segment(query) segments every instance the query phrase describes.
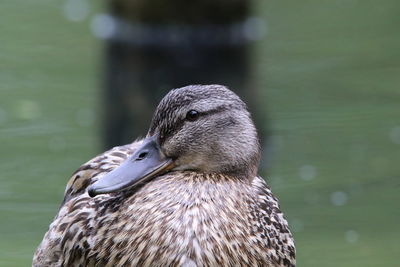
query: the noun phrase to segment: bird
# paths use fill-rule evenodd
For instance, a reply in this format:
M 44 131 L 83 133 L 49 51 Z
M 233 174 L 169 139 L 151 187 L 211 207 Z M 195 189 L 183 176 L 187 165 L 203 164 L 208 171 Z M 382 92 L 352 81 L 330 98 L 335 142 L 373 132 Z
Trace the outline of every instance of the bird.
M 112 149 L 101 154 L 84 164 L 73 174 L 66 187 L 63 201 L 57 214 L 34 255 L 32 266 L 268 266 L 296 266 L 296 251 L 293 237 L 289 229 L 288 223 L 280 209 L 278 201 L 264 179 L 258 175 L 261 151 L 256 129 L 246 105 L 236 94 L 225 86 L 213 85 L 191 85 L 170 90 L 160 102 L 154 114 L 146 137 Z

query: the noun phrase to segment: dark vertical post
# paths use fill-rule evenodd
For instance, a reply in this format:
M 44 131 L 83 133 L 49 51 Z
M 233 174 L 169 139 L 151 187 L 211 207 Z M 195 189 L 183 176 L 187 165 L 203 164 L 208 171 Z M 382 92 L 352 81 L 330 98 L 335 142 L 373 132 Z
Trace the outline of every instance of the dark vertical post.
M 195 0 L 191 1 L 175 0 L 113 0 L 108 3 L 113 26 L 111 34 L 107 35 L 106 58 L 104 144 L 107 148 L 129 142 L 134 138 L 145 135 L 153 111 L 159 101 L 170 89 L 191 84 L 221 84 L 226 85 L 243 97 L 248 104 L 258 124 L 263 123 L 263 117 L 257 105 L 257 91 L 252 87 L 249 78 L 250 66 L 249 47 L 252 40 L 260 38 L 259 21 L 250 17 L 250 0 Z

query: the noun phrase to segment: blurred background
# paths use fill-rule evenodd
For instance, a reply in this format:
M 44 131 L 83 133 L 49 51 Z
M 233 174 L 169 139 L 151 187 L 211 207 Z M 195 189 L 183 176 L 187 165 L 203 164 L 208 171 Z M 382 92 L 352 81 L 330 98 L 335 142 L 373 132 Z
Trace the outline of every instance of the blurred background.
M 230 14 L 234 16 L 208 16 L 208 23 L 223 25 L 217 36 L 228 30 L 233 34 L 227 35 L 216 44 L 207 43 L 196 51 L 184 50 L 193 46 L 190 41 L 173 62 L 170 49 L 180 43 L 175 29 L 170 30 L 165 43 L 164 28 L 152 28 L 141 31 L 140 40 L 148 41 L 136 43 L 135 39 L 123 40 L 109 34 L 127 24 L 131 34 L 144 24 L 154 22 L 152 16 L 132 15 L 141 25 L 132 25 L 128 7 L 117 6 L 120 1 L 51 0 L 21 1 L 2 0 L 0 7 L 0 266 L 29 266 L 34 252 L 56 213 L 62 199 L 65 186 L 71 174 L 83 163 L 112 145 L 144 134 L 155 105 L 169 88 L 185 85 L 182 76 L 204 83 L 219 82 L 228 84 L 249 103 L 262 135 L 265 153 L 261 171 L 280 201 L 296 240 L 299 266 L 398 266 L 400 208 L 400 88 L 400 2 L 393 0 L 375 1 L 369 0 L 237 1 L 239 9 L 214 9 L 219 14 Z M 213 37 L 214 32 L 201 27 L 188 35 L 198 43 Z M 146 74 L 158 67 L 171 70 L 166 77 Z M 144 116 L 141 128 L 130 127 L 136 116 Z M 157 18 L 159 23 L 178 25 L 183 22 Z M 109 125 L 119 119 L 129 125 Z M 118 104 L 121 99 L 141 100 Z M 128 56 L 139 64 L 125 63 Z M 196 40 L 197 32 L 202 32 L 205 38 Z M 161 30 L 161 37 L 154 39 L 142 36 L 157 36 Z M 190 76 L 196 68 L 201 75 Z M 223 18 L 224 22 L 214 21 L 216 17 Z M 187 73 L 174 73 L 175 68 Z M 182 16 L 183 21 L 194 16 Z M 136 7 L 130 11 L 147 9 Z M 222 69 L 221 75 L 213 75 Z

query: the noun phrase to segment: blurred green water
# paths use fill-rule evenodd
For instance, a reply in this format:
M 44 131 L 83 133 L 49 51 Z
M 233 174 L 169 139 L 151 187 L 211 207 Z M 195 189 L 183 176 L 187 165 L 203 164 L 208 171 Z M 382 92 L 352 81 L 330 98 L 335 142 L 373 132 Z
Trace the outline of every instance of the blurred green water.
M 97 67 L 100 54 L 97 41 L 91 35 L 87 20 L 80 22 L 71 22 L 63 16 L 63 2 L 46 0 L 32 1 L 6 1 L 0 1 L 0 171 L 0 266 L 29 266 L 33 253 L 40 241 L 60 203 L 67 179 L 77 166 L 97 153 L 98 137 L 95 121 L 97 117 L 97 105 L 99 96 L 97 92 Z
M 398 266 L 397 253 L 400 248 L 400 233 L 397 226 L 400 218 L 399 202 L 400 172 L 398 161 L 400 157 L 399 133 L 400 117 L 400 36 L 398 31 L 400 3 L 395 1 L 275 1 L 263 1 L 259 9 L 267 20 L 269 32 L 266 40 L 258 47 L 261 60 L 259 67 L 260 86 L 266 88 L 265 97 L 273 131 L 272 159 L 269 177 L 271 185 L 278 196 L 296 233 L 299 266 Z
M 400 4 L 396 1 L 309 0 L 303 1 L 259 1 L 255 11 L 267 21 L 267 38 L 255 45 L 256 78 L 263 91 L 273 134 L 269 148 L 269 163 L 268 180 L 277 195 L 294 231 L 297 244 L 299 266 L 396 266 L 400 242 L 399 222 L 400 156 L 400 74 L 400 37 L 398 32 Z M 0 260 L 0 266 L 26 266 L 30 264 L 33 253 L 57 210 L 68 176 L 81 164 L 98 152 L 100 147 L 98 122 L 101 118 L 98 74 L 100 59 L 100 46 L 90 33 L 90 20 L 99 9 L 90 2 L 90 11 L 82 21 L 73 22 L 64 16 L 64 3 L 47 0 L 29 1 L 15 1 L 5 0 L 0 2 Z

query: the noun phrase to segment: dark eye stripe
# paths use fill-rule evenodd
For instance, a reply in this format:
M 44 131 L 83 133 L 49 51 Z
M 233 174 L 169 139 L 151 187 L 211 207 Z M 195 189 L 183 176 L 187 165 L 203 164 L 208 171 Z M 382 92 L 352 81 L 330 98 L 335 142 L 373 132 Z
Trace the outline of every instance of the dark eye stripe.
M 226 110 L 228 108 L 224 106 L 219 106 L 221 107 L 218 107 L 214 109 L 199 113 L 203 116 L 206 116 L 218 113 Z
M 174 125 L 170 125 L 161 129 L 160 130 L 161 134 L 160 143 L 162 144 L 167 139 L 172 136 L 180 130 L 184 125 L 187 120 L 186 117 L 183 119 L 181 119 L 175 122 Z M 223 106 L 221 106 L 214 109 L 203 112 L 198 112 L 198 117 L 205 117 L 224 111 L 229 107 Z

